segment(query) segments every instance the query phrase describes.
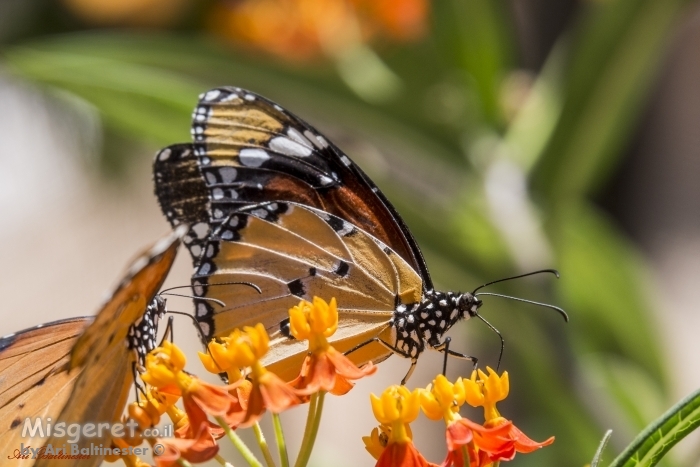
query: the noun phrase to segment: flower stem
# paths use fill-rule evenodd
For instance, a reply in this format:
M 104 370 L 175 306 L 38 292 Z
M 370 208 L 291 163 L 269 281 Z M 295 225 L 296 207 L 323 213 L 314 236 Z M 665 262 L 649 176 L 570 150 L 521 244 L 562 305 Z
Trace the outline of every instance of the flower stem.
M 289 467 L 289 462 L 287 450 L 286 443 L 283 432 L 280 418 L 278 414 L 273 413 L 272 415 L 275 434 L 277 445 L 278 446 L 280 462 L 282 467 Z
M 233 465 L 224 459 L 221 455 L 218 454 L 215 456 L 215 460 L 221 465 L 225 467 L 233 467 Z
M 318 431 L 322 412 L 325 393 L 325 391 L 321 391 L 312 395 L 309 407 L 309 411 L 305 428 L 304 436 L 297 460 L 296 459 L 295 467 L 306 467 L 312 451 Z
M 222 417 L 216 417 L 216 420 L 223 429 L 229 439 L 232 443 L 238 450 L 251 467 L 262 467 L 262 465 L 250 450 L 240 438 L 228 425 Z
M 253 428 L 255 435 L 264 457 L 268 467 L 275 467 L 275 464 L 270 452 L 269 448 L 263 433 L 259 424 L 256 422 L 253 426 Z
M 184 459 L 181 458 L 177 460 L 177 462 L 180 466 L 185 467 L 192 467 L 192 466 L 189 462 Z

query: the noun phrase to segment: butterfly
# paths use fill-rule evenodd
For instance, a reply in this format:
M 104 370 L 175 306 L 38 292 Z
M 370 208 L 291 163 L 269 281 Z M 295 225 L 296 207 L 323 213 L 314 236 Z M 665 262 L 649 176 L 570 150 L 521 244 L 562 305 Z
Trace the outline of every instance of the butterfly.
M 265 362 L 284 379 L 295 378 L 307 347 L 289 336 L 288 309 L 303 299 L 336 297 L 339 305 L 339 328 L 331 341 L 357 363 L 380 362 L 395 353 L 412 361 L 404 382 L 410 377 L 419 356 L 427 347 L 476 362 L 474 358 L 450 350 L 442 337 L 457 321 L 477 316 L 482 302 L 474 292 L 457 293 L 436 291 L 417 242 L 393 206 L 371 180 L 350 158 L 308 123 L 274 103 L 250 91 L 225 86 L 202 94 L 193 114 L 192 135 L 195 142 L 170 146 L 157 153 L 154 165 L 155 190 L 163 212 L 173 226 L 191 224 L 183 240 L 191 254 L 195 268 L 192 283 L 195 299 L 195 316 L 207 339 L 225 335 L 235 328 L 262 322 L 271 335 L 271 349 Z M 243 280 L 257 284 L 263 293 L 233 291 L 224 284 Z M 224 306 L 204 301 L 200 298 L 220 299 Z
M 48 444 L 60 448 L 68 444 L 66 437 L 41 437 L 38 431 L 22 435 L 26 418 L 34 427 L 38 416 L 44 429 L 49 422 L 55 427 L 57 422 L 74 423 L 113 423 L 120 420 L 130 390 L 134 381 L 134 366 L 142 363 L 147 353 L 155 347 L 158 321 L 165 312 L 165 300 L 156 294 L 172 266 L 184 227 L 162 239 L 135 260 L 95 317 L 79 317 L 47 323 L 0 338 L 0 456 L 14 456 L 20 446 L 38 448 Z M 46 459 L 32 459 L 30 454 L 28 459 L 17 460 L 18 465 L 46 466 L 55 464 L 89 466 L 100 465 L 101 456 L 93 456 L 88 459 L 59 461 Z M 103 445 L 110 447 L 109 431 L 98 437 L 82 437 L 75 444 L 80 448 Z

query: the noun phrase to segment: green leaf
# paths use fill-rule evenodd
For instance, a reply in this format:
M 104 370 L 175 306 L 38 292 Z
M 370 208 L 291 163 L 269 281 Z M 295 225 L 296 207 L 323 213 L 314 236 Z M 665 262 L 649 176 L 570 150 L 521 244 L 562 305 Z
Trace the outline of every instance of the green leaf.
M 556 227 L 550 229 L 551 238 L 556 239 L 555 246 L 560 270 L 565 272 L 558 284 L 561 293 L 566 302 L 565 307 L 579 330 L 576 337 L 582 350 L 588 352 L 603 352 L 627 356 L 651 374 L 663 390 L 665 377 L 659 345 L 652 323 L 649 294 L 646 289 L 651 285 L 644 272 L 646 267 L 638 254 L 601 213 L 588 204 L 571 203 L 562 207 L 552 222 Z
M 651 467 L 657 464 L 672 447 L 700 425 L 700 389 L 681 401 L 649 426 L 611 463 L 608 467 Z
M 580 25 L 579 33 L 573 37 L 569 63 L 564 63 L 567 74 L 564 80 L 564 100 L 561 116 L 542 156 L 534 184 L 553 203 L 559 203 L 599 187 L 624 153 L 623 149 L 633 129 L 657 71 L 672 25 L 687 0 L 617 0 L 606 2 L 598 2 Z
M 434 13 L 436 20 L 435 34 L 440 43 L 440 49 L 457 68 L 466 72 L 471 80 L 478 97 L 483 121 L 497 127 L 503 124 L 503 117 L 500 104 L 500 94 L 502 80 L 508 71 L 511 60 L 511 48 L 509 31 L 512 26 L 506 20 L 505 6 L 501 2 L 490 0 L 452 0 L 434 3 Z

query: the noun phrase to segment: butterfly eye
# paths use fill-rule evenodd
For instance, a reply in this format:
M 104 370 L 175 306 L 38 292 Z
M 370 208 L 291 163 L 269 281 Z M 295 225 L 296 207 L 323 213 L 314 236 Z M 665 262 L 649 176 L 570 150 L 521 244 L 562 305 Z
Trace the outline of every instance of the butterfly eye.
M 467 292 L 461 295 L 458 300 L 458 307 L 462 316 L 476 316 L 478 308 L 482 306 L 483 302 L 479 298 L 472 294 Z

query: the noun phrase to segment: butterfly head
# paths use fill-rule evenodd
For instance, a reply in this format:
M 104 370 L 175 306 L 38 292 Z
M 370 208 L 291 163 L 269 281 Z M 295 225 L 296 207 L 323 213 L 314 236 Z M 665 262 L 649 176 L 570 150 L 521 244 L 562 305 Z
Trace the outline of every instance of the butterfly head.
M 465 319 L 473 317 L 477 315 L 478 309 L 482 306 L 483 302 L 478 297 L 473 294 L 469 292 L 465 292 L 457 295 L 456 303 L 460 318 Z

